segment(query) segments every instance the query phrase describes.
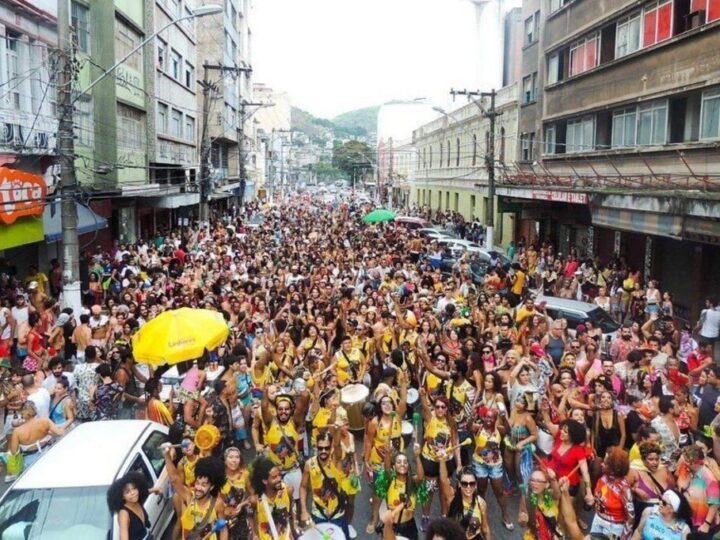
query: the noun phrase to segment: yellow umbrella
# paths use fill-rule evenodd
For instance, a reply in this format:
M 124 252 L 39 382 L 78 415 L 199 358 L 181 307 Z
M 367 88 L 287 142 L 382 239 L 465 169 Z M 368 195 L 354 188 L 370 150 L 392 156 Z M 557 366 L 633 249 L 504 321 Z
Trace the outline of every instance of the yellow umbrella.
M 138 362 L 156 365 L 173 364 L 202 357 L 205 351 L 217 348 L 226 340 L 229 334 L 229 329 L 221 313 L 210 310 L 202 309 L 182 308 L 164 312 L 141 327 L 132 339 L 134 357 Z

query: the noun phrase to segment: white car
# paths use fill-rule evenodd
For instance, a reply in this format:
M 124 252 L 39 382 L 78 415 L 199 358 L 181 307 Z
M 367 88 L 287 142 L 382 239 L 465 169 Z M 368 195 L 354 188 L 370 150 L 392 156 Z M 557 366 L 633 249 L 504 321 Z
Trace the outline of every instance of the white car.
M 109 512 L 106 499 L 108 488 L 118 478 L 131 471 L 138 471 L 145 476 L 150 487 L 159 486 L 163 494 L 168 493 L 169 482 L 160 445 L 168 441 L 168 428 L 150 421 L 136 420 L 93 421 L 79 425 L 47 450 L 38 460 L 16 480 L 0 500 L 0 540 L 59 540 L 104 539 L 120 540 L 117 518 Z M 144 505 L 149 517 L 154 538 L 160 539 L 171 523 L 174 513 L 171 499 L 163 495 L 150 494 Z
M 494 259 L 498 259 L 502 265 L 510 264 L 510 260 L 501 249 L 497 249 L 489 250 L 472 241 L 450 238 L 441 239 L 437 242 L 443 247 L 448 246 L 453 256 L 457 258 L 465 251 L 476 256 L 483 262 L 489 262 Z

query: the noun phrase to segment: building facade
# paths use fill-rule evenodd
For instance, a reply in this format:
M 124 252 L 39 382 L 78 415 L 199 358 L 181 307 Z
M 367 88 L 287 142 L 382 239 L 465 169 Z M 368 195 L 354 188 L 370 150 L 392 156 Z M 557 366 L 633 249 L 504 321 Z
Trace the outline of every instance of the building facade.
M 472 101 L 462 107 L 416 129 L 413 133 L 413 143 L 417 152 L 417 164 L 414 177 L 410 183 L 410 202 L 438 211 L 452 211 L 460 213 L 467 220 L 479 219 L 484 224 L 489 210 L 488 171 L 489 161 L 487 157 L 490 141 L 490 121 L 480 108 L 489 106 L 487 101 L 479 102 Z M 505 178 L 512 169 L 511 164 L 517 148 L 517 124 L 518 106 L 517 85 L 512 85 L 497 91 L 496 109 L 500 114 L 496 123 L 495 157 L 494 162 L 496 179 Z M 496 244 L 507 244 L 512 238 L 514 230 L 514 215 L 510 213 L 503 214 L 495 211 Z
M 522 52 L 523 74 L 519 127 L 521 140 L 516 174 L 510 176 L 501 191 L 504 204 L 518 212 L 516 236 L 554 241 L 564 253 L 573 246 L 586 254 L 597 253 L 605 261 L 617 254 L 642 271 L 645 278 L 659 279 L 663 289 L 675 291 L 677 311 L 688 320 L 695 317 L 704 295 L 716 290 L 720 284 L 720 201 L 719 155 L 720 125 L 720 60 L 712 53 L 720 44 L 720 0 L 591 1 L 587 0 L 525 0 L 522 13 L 526 23 L 526 43 Z

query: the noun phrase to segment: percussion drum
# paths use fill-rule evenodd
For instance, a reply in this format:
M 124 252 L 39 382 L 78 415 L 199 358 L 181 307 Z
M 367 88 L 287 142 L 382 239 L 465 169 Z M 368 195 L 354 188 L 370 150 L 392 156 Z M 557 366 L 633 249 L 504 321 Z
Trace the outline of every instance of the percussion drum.
M 369 395 L 369 390 L 364 384 L 350 384 L 341 389 L 341 402 L 347 412 L 348 417 L 349 429 L 354 431 L 363 430 L 365 425 L 364 418 L 362 414 L 362 409 Z
M 341 528 L 331 523 L 319 523 L 321 524 L 316 524 L 311 528 L 304 532 L 299 538 L 299 540 L 346 540 L 346 537 Z
M 414 429 L 413 424 L 409 421 L 403 420 L 401 427 L 402 435 L 406 448 L 408 448 L 411 442 L 414 433 Z

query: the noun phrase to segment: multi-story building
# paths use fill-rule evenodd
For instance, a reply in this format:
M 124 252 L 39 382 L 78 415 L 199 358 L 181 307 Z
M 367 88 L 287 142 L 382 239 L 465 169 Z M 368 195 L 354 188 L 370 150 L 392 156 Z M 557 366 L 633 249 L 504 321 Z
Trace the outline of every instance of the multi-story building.
M 517 171 L 500 191 L 519 213 L 517 232 L 522 237 L 554 240 L 565 253 L 571 246 L 608 260 L 617 253 L 648 277 L 659 279 L 663 289 L 675 291 L 677 311 L 688 318 L 695 316 L 704 296 L 720 286 L 720 221 L 720 206 L 716 194 L 720 191 L 718 142 L 720 133 L 720 61 L 712 53 L 720 44 L 720 0 L 609 0 L 601 3 L 587 0 L 525 0 L 523 7 L 527 42 L 523 51 L 523 84 L 519 124 L 521 140 Z
M 410 189 L 410 202 L 439 211 L 456 211 L 469 220 L 478 219 L 484 223 L 489 210 L 488 171 L 489 162 L 486 158 L 490 142 L 490 122 L 481 109 L 481 102 L 471 101 L 464 106 L 420 127 L 413 132 L 413 143 L 417 151 L 417 167 Z M 517 148 L 517 86 L 513 84 L 497 91 L 496 110 L 500 115 L 496 120 L 495 168 L 496 178 L 503 178 L 513 169 L 510 165 Z M 495 220 L 495 243 L 508 243 L 514 231 L 513 214 L 500 214 L 496 209 Z
M 253 88 L 253 102 L 267 105 L 256 110 L 251 121 L 254 144 L 257 149 L 257 176 L 264 180 L 257 185 L 258 190 L 265 188 L 271 191 L 280 190 L 289 168 L 288 164 L 289 152 L 289 139 L 292 122 L 291 112 L 292 108 L 290 99 L 287 93 L 276 91 L 272 88 L 262 83 L 254 83 Z
M 201 18 L 197 24 L 197 53 L 201 75 L 204 80 L 214 85 L 216 91 L 211 91 L 209 98 L 209 114 L 207 120 L 207 135 L 210 141 L 210 163 L 212 189 L 228 193 L 236 193 L 240 186 L 240 155 L 238 141 L 241 136 L 240 122 L 245 122 L 247 117 L 244 113 L 243 103 L 252 101 L 251 73 L 231 68 L 251 68 L 252 36 L 249 19 L 251 0 L 225 0 L 223 13 Z M 197 93 L 197 109 L 202 112 L 204 96 L 202 92 Z M 212 4 L 211 0 L 198 0 L 200 4 Z M 247 162 L 247 152 L 243 157 Z
M 3 258 L 21 267 L 37 263 L 45 233 L 43 220 L 42 193 L 53 190 L 55 181 L 54 157 L 57 127 L 56 95 L 54 86 L 57 39 L 55 10 L 48 1 L 0 0 L 0 248 Z M 18 212 L 25 198 L 37 198 L 37 204 L 27 204 L 24 212 Z M 31 182 L 33 187 L 30 191 L 12 191 L 26 182 Z

